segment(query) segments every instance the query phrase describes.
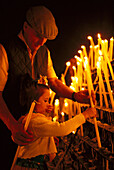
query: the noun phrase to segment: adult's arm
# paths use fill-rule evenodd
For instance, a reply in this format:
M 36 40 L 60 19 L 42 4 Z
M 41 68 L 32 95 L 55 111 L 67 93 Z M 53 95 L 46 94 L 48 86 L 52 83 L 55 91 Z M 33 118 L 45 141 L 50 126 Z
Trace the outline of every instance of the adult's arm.
M 33 140 L 32 132 L 29 129 L 28 132 L 25 132 L 24 129 L 24 125 L 20 124 L 19 123 L 19 122 L 15 120 L 11 113 L 9 111 L 6 104 L 5 104 L 4 100 L 2 96 L 2 92 L 0 92 L 0 118 L 4 123 L 10 131 L 11 131 L 14 142 L 18 144 L 19 145 L 26 145 Z
M 7 54 L 2 44 L 0 44 L 0 118 L 8 128 L 11 132 L 14 139 L 12 140 L 19 145 L 24 145 L 28 144 L 28 142 L 32 140 L 32 136 L 30 130 L 29 133 L 25 132 L 24 129 L 23 125 L 22 125 L 17 122 L 9 111 L 5 102 L 2 96 L 2 93 L 4 88 L 7 81 L 8 75 L 8 70 L 9 66 L 7 56 Z
M 74 91 L 70 88 L 62 83 L 61 80 L 60 80 L 55 77 L 56 78 L 49 78 L 48 80 L 50 88 L 55 92 L 61 97 L 72 99 L 72 95 Z M 90 103 L 90 99 L 89 97 L 88 90 L 83 90 L 79 92 L 75 92 L 74 97 L 77 102 L 82 103 Z M 95 102 L 95 96 L 92 90 L 92 97 L 94 104 Z

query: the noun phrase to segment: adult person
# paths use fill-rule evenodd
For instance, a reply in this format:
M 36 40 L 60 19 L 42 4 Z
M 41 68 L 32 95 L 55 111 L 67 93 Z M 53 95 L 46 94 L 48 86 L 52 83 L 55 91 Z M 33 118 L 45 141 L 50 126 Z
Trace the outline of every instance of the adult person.
M 24 108 L 21 108 L 19 104 L 19 98 L 18 94 L 20 86 L 20 79 L 21 75 L 28 73 L 34 79 L 38 79 L 40 75 L 47 76 L 49 85 L 50 85 L 51 89 L 55 91 L 59 96 L 71 99 L 81 103 L 89 103 L 89 98 L 87 90 L 76 93 L 68 87 L 63 84 L 57 77 L 55 71 L 54 71 L 52 62 L 48 48 L 44 45 L 47 40 L 51 40 L 55 39 L 58 33 L 58 29 L 56 25 L 55 20 L 51 12 L 46 7 L 42 6 L 35 6 L 28 9 L 25 20 L 23 24 L 23 27 L 17 37 L 12 37 L 12 39 L 6 42 L 2 42 L 0 46 L 0 118 L 5 124 L 11 132 L 14 140 L 17 144 L 21 145 L 25 145 L 29 142 L 33 140 L 33 136 L 31 131 L 25 132 L 23 129 L 23 125 L 19 124 L 17 121 Z M 95 96 L 92 92 L 93 101 L 95 102 Z

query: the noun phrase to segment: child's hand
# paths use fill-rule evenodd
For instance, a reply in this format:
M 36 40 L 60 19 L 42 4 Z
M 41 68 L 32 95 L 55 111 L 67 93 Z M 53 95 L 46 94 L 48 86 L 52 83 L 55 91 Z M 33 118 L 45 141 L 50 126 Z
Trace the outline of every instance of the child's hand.
M 84 115 L 85 119 L 87 119 L 91 118 L 96 117 L 96 109 L 94 108 L 89 108 L 85 110 L 82 114 Z

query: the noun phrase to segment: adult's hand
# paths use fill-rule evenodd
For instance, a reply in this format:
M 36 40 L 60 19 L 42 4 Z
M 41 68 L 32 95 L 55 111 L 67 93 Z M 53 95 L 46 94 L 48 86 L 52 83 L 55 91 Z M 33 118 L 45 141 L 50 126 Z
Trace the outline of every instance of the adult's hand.
M 28 128 L 26 132 L 24 129 L 24 124 L 22 124 L 18 122 L 17 123 L 14 127 L 11 132 L 12 132 L 12 136 L 11 137 L 14 142 L 19 145 L 26 145 L 30 143 L 32 140 L 33 142 L 33 135 L 32 131 Z
M 83 90 L 81 91 L 80 91 L 74 94 L 74 97 L 77 102 L 81 103 L 90 104 L 90 99 L 88 90 Z M 94 105 L 95 103 L 96 97 L 93 90 L 92 92 L 91 90 L 91 95 Z

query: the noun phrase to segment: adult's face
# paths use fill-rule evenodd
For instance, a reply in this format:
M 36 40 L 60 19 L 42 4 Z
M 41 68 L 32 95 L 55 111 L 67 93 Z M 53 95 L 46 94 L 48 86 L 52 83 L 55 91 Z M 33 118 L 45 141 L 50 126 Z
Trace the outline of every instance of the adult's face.
M 41 37 L 40 37 L 36 31 L 26 22 L 24 24 L 23 30 L 24 28 L 24 37 L 28 45 L 32 52 L 37 51 L 40 47 L 44 45 L 44 44 L 47 40 L 47 38 Z

